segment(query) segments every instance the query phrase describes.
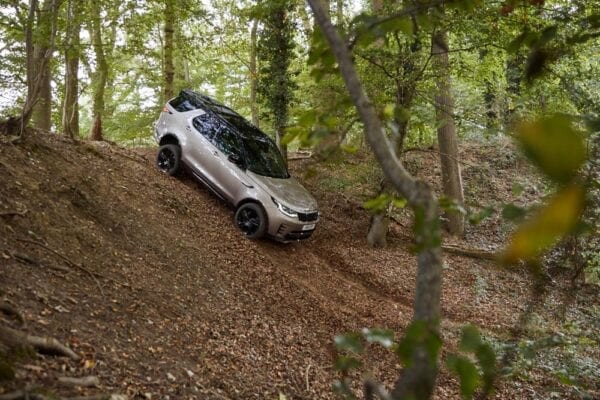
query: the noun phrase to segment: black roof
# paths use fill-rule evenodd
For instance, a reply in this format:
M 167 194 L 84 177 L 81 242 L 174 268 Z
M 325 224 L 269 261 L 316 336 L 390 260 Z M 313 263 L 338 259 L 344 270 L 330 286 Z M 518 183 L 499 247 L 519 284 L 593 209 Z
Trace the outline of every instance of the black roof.
M 272 140 L 271 138 L 248 121 L 242 116 L 230 108 L 205 95 L 199 93 L 189 89 L 185 89 L 180 92 L 180 96 L 182 96 L 191 103 L 194 107 L 201 108 L 205 110 L 211 111 L 219 117 L 226 123 L 234 128 L 238 133 L 244 137 L 262 140 Z

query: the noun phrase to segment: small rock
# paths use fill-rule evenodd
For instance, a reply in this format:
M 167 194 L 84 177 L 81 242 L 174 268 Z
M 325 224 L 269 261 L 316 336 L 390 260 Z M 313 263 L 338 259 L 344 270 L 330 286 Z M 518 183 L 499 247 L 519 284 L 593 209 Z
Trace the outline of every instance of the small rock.
M 174 375 L 170 373 L 167 373 L 167 379 L 174 382 L 176 379 Z

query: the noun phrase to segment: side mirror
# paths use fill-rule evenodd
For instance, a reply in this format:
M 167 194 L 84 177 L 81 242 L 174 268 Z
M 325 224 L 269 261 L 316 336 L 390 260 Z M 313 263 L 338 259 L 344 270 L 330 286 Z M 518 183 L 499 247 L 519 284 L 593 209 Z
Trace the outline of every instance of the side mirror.
M 243 169 L 245 169 L 245 164 L 240 155 L 238 154 L 232 154 L 228 156 L 228 161 L 234 164 Z

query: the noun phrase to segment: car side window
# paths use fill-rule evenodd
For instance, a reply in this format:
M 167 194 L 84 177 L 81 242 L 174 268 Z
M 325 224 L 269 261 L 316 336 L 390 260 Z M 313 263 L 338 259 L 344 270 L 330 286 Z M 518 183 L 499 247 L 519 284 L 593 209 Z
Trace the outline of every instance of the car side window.
M 219 128 L 220 122 L 215 117 L 208 113 L 205 113 L 193 119 L 193 124 L 196 130 L 202 134 L 203 136 L 212 141 L 212 139 Z
M 221 126 L 212 140 L 216 147 L 221 151 L 227 156 L 234 155 L 232 154 L 239 155 L 240 153 L 240 146 L 239 141 L 236 134 L 230 129 L 224 126 Z

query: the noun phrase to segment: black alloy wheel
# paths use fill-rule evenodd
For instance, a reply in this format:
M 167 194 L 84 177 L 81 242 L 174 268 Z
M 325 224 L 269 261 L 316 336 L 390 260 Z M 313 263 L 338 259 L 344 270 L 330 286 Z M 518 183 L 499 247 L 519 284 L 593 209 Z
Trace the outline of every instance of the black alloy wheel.
M 237 226 L 248 239 L 258 239 L 264 236 L 267 226 L 266 215 L 263 209 L 259 204 L 253 203 L 245 203 L 238 208 L 234 217 L 234 221 Z
M 157 167 L 159 170 L 172 176 L 176 174 L 179 170 L 181 153 L 179 146 L 172 144 L 167 144 L 160 147 L 157 155 L 156 162 Z

